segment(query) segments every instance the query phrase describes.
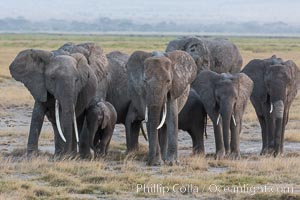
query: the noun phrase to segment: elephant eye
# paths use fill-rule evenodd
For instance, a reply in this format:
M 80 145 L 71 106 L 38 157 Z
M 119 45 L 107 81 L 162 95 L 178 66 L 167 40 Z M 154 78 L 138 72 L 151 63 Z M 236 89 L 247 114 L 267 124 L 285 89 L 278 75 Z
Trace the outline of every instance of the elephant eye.
M 51 75 L 50 77 L 53 81 L 55 79 L 55 75 Z

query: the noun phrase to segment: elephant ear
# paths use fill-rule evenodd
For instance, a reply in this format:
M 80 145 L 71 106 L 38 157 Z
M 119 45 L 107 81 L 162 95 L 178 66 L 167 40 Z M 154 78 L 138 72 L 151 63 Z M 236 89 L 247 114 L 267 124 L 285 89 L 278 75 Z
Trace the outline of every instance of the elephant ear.
M 82 90 L 83 86 L 84 88 L 88 82 L 89 79 L 92 74 L 91 71 L 91 69 L 86 59 L 82 54 L 78 53 L 71 54 L 71 56 L 76 60 L 76 64 L 75 66 L 78 72 L 79 76 L 77 82 L 77 87 L 78 93 Z M 88 94 L 91 95 L 93 94 Z
M 101 129 L 105 129 L 108 125 L 110 120 L 110 112 L 108 108 L 105 103 L 101 102 L 100 102 L 96 105 L 99 106 L 102 117 L 101 125 Z
M 185 47 L 188 42 L 189 38 L 179 38 L 174 40 L 173 40 L 169 42 L 166 48 L 166 52 L 171 52 L 177 50 L 183 50 L 184 52 L 185 48 Z
M 108 62 L 106 56 L 103 51 L 102 48 L 93 43 L 85 43 L 77 45 L 73 43 L 66 43 L 57 50 L 60 51 L 65 51 L 73 54 L 75 53 L 79 53 L 85 56 L 89 65 L 90 65 L 94 72 L 97 77 L 98 80 L 101 80 L 106 79 L 108 69 Z
M 196 63 L 198 68 L 198 72 L 202 71 L 203 70 L 208 70 L 210 67 L 210 52 L 207 46 L 204 42 L 204 41 L 198 38 L 194 37 L 188 39 L 186 44 L 184 47 L 184 51 L 185 51 L 192 56 Z
M 96 75 L 98 80 L 106 79 L 108 72 L 108 61 L 105 54 L 104 53 L 102 48 L 93 43 L 85 43 L 77 45 L 78 47 L 83 48 L 87 51 L 87 56 L 86 53 L 84 54 L 87 59 L 88 63 L 95 72 Z
M 238 83 L 238 93 L 237 104 L 235 105 L 239 106 L 235 109 L 242 109 L 244 110 L 251 95 L 253 88 L 253 81 L 244 73 L 239 73 L 238 75 L 237 73 Z
M 23 83 L 30 92 L 36 101 L 45 102 L 47 101 L 47 91 L 45 83 L 45 70 L 46 66 L 50 61 L 50 60 L 53 55 L 51 52 L 40 50 L 29 49 L 23 51 L 19 53 L 9 67 L 11 75 L 14 79 Z
M 144 76 L 144 63 L 146 59 L 152 56 L 152 54 L 147 52 L 141 51 L 135 51 L 135 52 L 131 54 L 126 65 L 127 72 L 128 76 L 128 84 L 129 86 L 133 86 L 135 88 L 127 88 L 129 89 L 129 93 L 130 95 L 133 91 L 131 90 L 135 90 L 133 94 L 137 94 L 142 95 L 142 93 L 140 85 L 143 85 Z
M 205 108 L 215 109 L 216 107 L 216 100 L 214 92 L 216 84 L 218 83 L 221 78 L 221 75 L 215 72 L 207 70 L 203 70 L 205 71 L 200 72 L 197 77 L 191 85 L 194 90 L 196 90 L 196 91 L 200 98 L 202 103 L 204 104 Z M 206 111 L 209 112 L 209 110 Z
M 172 87 L 170 91 L 171 96 L 175 99 L 182 95 L 183 93 L 196 77 L 197 73 L 197 67 L 192 57 L 187 53 L 183 51 L 177 51 L 179 50 L 167 53 L 166 53 L 165 57 L 169 58 L 172 64 Z
M 285 65 L 290 68 L 290 75 L 292 81 L 293 79 L 295 86 L 296 84 L 297 89 L 300 89 L 300 71 L 298 67 L 293 61 L 289 60 L 285 62 L 284 61 L 284 65 Z

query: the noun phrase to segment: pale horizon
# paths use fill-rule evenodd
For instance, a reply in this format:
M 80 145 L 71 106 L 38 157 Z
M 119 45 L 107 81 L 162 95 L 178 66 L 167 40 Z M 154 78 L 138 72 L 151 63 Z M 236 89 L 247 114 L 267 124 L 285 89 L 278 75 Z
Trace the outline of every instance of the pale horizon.
M 179 0 L 168 0 L 162 1 L 154 0 L 150 1 L 146 0 L 133 0 L 128 2 L 120 0 L 76 0 L 68 1 L 54 0 L 50 1 L 38 0 L 12 0 L 1 3 L 0 12 L 0 19 L 7 18 L 16 18 L 21 17 L 33 21 L 41 21 L 51 19 L 85 21 L 91 21 L 98 18 L 107 17 L 113 19 L 129 19 L 136 22 L 147 23 L 156 23 L 161 21 L 181 23 L 192 22 L 206 24 L 228 22 L 249 22 L 254 21 L 260 23 L 270 23 L 281 22 L 293 25 L 300 25 L 300 12 L 298 12 L 300 5 L 300 1 L 295 0 L 285 1 L 275 0 L 270 3 L 269 1 L 251 0 L 244 1 L 234 0 L 221 0 L 208 2 L 203 0 L 189 0 L 185 1 Z

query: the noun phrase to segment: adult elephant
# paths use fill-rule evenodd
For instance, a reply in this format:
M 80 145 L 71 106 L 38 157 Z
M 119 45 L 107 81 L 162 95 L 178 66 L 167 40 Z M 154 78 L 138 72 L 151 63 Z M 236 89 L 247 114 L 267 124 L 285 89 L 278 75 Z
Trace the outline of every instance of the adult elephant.
M 241 131 L 243 114 L 247 104 L 247 102 L 250 97 L 253 87 L 253 82 L 246 74 L 240 73 L 234 75 L 227 73 L 220 74 L 206 70 L 199 73 L 199 74 L 191 86 L 198 93 L 208 115 L 212 119 L 215 137 L 216 151 L 216 158 L 218 159 L 223 158 L 225 154 L 229 155 L 233 158 L 239 158 L 240 154 L 239 141 L 239 135 Z M 222 123 L 222 129 L 220 128 Z
M 108 81 L 107 96 L 106 100 L 113 105 L 117 112 L 117 122 L 125 125 L 127 152 L 139 149 L 138 148 L 138 139 L 140 130 L 144 116 L 139 117 L 133 107 L 131 99 L 128 92 L 128 84 L 127 86 L 128 81 L 126 65 L 129 58 L 129 55 L 118 51 L 114 51 L 106 55 L 109 63 L 108 68 Z
M 135 51 L 130 57 L 127 64 L 128 82 L 129 95 L 131 98 L 133 109 L 138 117 L 143 121 L 146 111 L 147 129 L 149 140 L 149 148 L 148 165 L 157 165 L 161 164 L 161 151 L 164 160 L 171 165 L 178 160 L 177 151 L 178 125 L 178 114 L 185 103 L 188 96 L 190 83 L 196 78 L 197 67 L 191 56 L 185 52 L 181 51 L 176 51 L 164 54 L 156 52 L 150 53 L 139 51 Z M 158 130 L 162 127 L 166 120 L 166 128 L 163 128 L 160 132 L 160 143 L 159 145 Z M 160 122 L 161 112 L 162 114 L 162 118 Z
M 12 76 L 18 81 L 22 82 L 31 93 L 35 101 L 33 110 L 27 147 L 27 154 L 37 153 L 38 149 L 38 140 L 43 123 L 45 114 L 53 126 L 55 136 L 55 155 L 63 155 L 76 153 L 76 139 L 79 140 L 78 135 L 77 128 L 81 129 L 83 121 L 82 115 L 97 94 L 98 83 L 107 75 L 103 73 L 106 69 L 106 59 L 101 61 L 99 65 L 90 65 L 93 59 L 104 59 L 101 55 L 102 51 L 100 47 L 91 44 L 87 49 L 93 57 L 86 57 L 81 54 L 75 54 L 61 55 L 56 52 L 51 52 L 40 50 L 28 49 L 19 53 L 9 67 Z M 74 131 L 77 137 L 75 140 Z M 77 119 L 81 119 L 79 124 Z
M 275 157 L 283 152 L 283 146 L 285 127 L 288 121 L 289 111 L 291 105 L 297 93 L 297 86 L 300 82 L 300 73 L 298 68 L 294 62 L 289 60 L 285 62 L 281 58 L 277 58 L 275 55 L 270 58 L 264 59 L 255 59 L 250 61 L 243 70 L 243 73 L 247 74 L 254 82 L 254 88 L 251 97 L 251 101 L 254 107 L 261 126 L 263 146 L 262 147 L 261 154 L 274 154 Z
M 193 36 L 194 37 L 186 37 L 180 38 L 170 41 L 166 49 L 166 52 L 170 52 L 176 50 L 180 50 L 188 52 L 192 56 L 196 63 L 198 67 L 198 73 L 203 70 L 209 69 L 218 73 L 225 73 L 227 72 L 232 73 L 236 73 L 240 72 L 242 65 L 243 60 L 241 55 L 238 49 L 235 44 L 230 41 L 226 39 L 220 38 L 210 39 Z

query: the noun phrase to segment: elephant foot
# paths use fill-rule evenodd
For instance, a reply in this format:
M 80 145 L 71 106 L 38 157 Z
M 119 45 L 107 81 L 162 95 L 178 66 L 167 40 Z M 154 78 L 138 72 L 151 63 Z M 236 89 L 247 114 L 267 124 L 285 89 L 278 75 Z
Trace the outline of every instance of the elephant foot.
M 267 147 L 263 148 L 260 154 L 261 155 L 266 155 L 267 156 L 274 155 L 275 150 L 274 149 L 273 147 Z
M 139 150 L 139 146 L 134 146 L 136 147 L 128 148 L 127 147 L 125 154 L 129 154 L 132 153 L 140 151 Z
M 93 154 L 90 153 L 86 154 L 80 154 L 80 158 L 84 160 L 91 160 L 93 156 L 91 155 Z
M 228 159 L 235 160 L 240 160 L 241 158 L 240 152 L 231 152 L 228 157 L 230 158 Z
M 218 151 L 215 155 L 215 159 L 217 160 L 221 160 L 224 159 L 225 155 L 225 154 L 224 150 L 222 150 Z
M 98 151 L 97 153 L 97 150 L 94 154 L 95 159 L 98 159 L 105 158 L 107 154 L 104 150 L 102 151 Z
M 195 155 L 201 155 L 199 156 L 204 155 L 205 155 L 205 151 L 204 148 L 193 148 L 193 150 L 192 154 Z
M 38 149 L 33 149 L 35 150 L 29 149 L 27 149 L 27 154 L 25 155 L 29 158 L 38 157 L 39 154 Z
M 169 161 L 171 160 L 167 160 L 163 163 L 168 166 L 172 166 L 179 165 L 180 164 L 179 160 L 175 160 Z
M 273 153 L 273 156 L 276 157 L 284 155 L 283 154 L 283 152 L 279 147 L 275 149 Z
M 161 159 L 150 159 L 152 160 L 148 160 L 147 165 L 152 166 L 161 166 L 163 162 L 162 161 Z

